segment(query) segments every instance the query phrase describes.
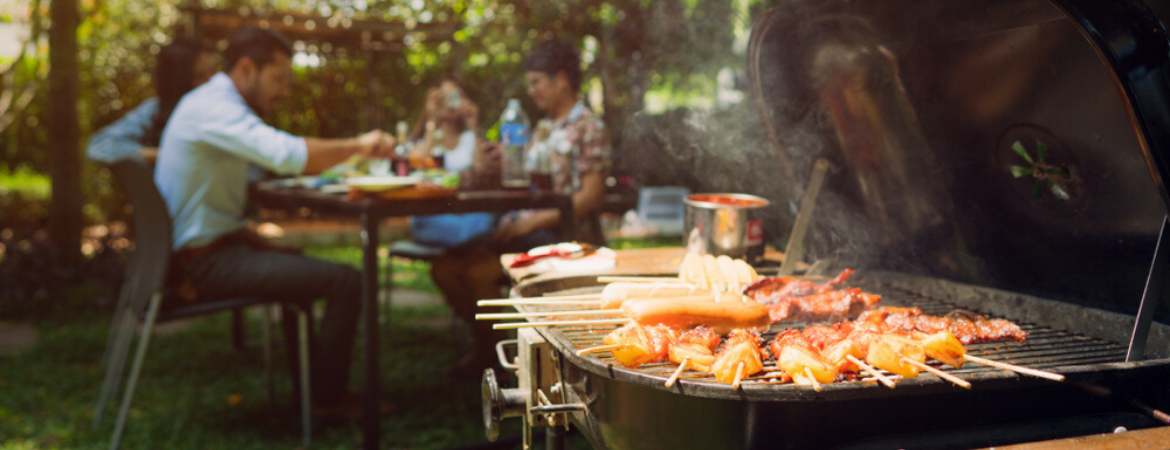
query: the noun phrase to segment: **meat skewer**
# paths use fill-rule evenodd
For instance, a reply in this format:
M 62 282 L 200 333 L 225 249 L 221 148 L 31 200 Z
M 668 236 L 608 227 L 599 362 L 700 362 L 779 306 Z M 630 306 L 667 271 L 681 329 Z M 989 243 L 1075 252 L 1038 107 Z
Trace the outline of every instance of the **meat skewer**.
M 714 359 L 714 349 L 719 345 L 721 337 L 702 326 L 681 333 L 674 329 L 663 325 L 646 326 L 632 322 L 614 330 L 604 337 L 602 341 L 604 345 L 579 349 L 576 354 L 582 355 L 599 351 L 611 351 L 615 359 L 624 366 L 633 368 L 643 364 L 669 360 L 680 364 L 685 361 L 698 370 L 707 371 Z
M 626 320 L 633 320 L 644 325 L 665 325 L 677 329 L 687 329 L 700 325 L 709 327 L 719 334 L 730 333 L 732 329 L 748 328 L 766 331 L 770 324 L 766 307 L 739 294 L 725 292 L 706 295 L 679 297 L 659 297 L 628 299 L 621 306 L 621 314 L 627 319 L 615 319 L 611 322 L 599 321 L 560 321 L 530 322 L 494 325 L 494 329 L 502 329 L 547 326 L 596 324 L 611 323 L 622 323 Z M 582 316 L 588 312 L 579 312 Z
M 592 353 L 616 350 L 625 348 L 629 344 L 608 344 L 597 346 L 584 348 L 577 350 L 576 355 L 581 356 Z
M 676 282 L 636 283 L 624 282 L 608 284 L 600 294 L 589 294 L 566 296 L 552 296 L 533 298 L 499 299 L 479 300 L 476 305 L 483 306 L 493 306 L 535 304 L 597 305 L 603 309 L 619 308 L 626 299 L 650 297 L 670 297 L 696 295 L 706 292 L 689 284 Z
M 1014 365 L 966 354 L 964 360 L 972 362 L 1002 369 L 1014 372 L 1052 380 L 1057 381 L 1065 381 L 1065 376 L 1058 374 Z
M 846 269 L 833 279 L 820 285 L 808 280 L 801 280 L 791 277 L 775 277 L 758 280 L 744 290 L 745 294 L 768 307 L 773 323 L 792 320 L 825 321 L 841 320 L 855 316 L 863 311 L 877 306 L 882 299 L 879 295 L 864 293 L 858 288 L 839 289 L 854 271 Z
M 740 329 L 731 332 L 725 345 L 715 356 L 709 371 L 714 375 L 717 381 L 732 384 L 733 388 L 738 388 L 742 378 L 763 371 L 762 354 L 760 347 L 760 337 L 757 332 Z
M 548 326 L 577 326 L 600 325 L 625 324 L 630 322 L 632 319 L 624 318 L 616 319 L 575 320 L 539 322 L 522 322 L 493 324 L 493 329 L 509 329 L 532 328 Z
M 883 307 L 861 313 L 855 323 L 868 322 L 906 331 L 918 331 L 926 333 L 933 333 L 944 330 L 950 330 L 963 345 L 979 342 L 985 342 L 1001 340 L 1012 340 L 1023 343 L 1026 339 L 1027 333 L 1014 323 L 1001 319 L 990 319 L 976 313 L 964 310 L 955 310 L 941 317 L 926 315 L 920 308 L 914 307 L 907 308 Z
M 622 309 L 608 309 L 606 310 L 579 310 L 557 311 L 506 313 L 483 313 L 474 315 L 477 320 L 499 320 L 518 319 L 538 317 L 584 316 L 595 315 L 623 315 Z
M 873 367 L 867 364 L 863 361 L 852 355 L 847 355 L 846 358 L 861 369 L 865 371 L 886 386 L 892 389 L 896 387 L 896 384 L 889 378 Z

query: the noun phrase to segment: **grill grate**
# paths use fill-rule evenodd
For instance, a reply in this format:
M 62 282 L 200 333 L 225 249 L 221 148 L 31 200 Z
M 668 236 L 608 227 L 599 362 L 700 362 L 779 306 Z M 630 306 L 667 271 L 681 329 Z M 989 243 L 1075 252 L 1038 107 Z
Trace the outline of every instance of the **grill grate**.
M 1124 362 L 1126 350 L 1122 345 L 1068 332 L 1044 327 L 1035 324 L 1015 322 L 1029 334 L 1026 343 L 1008 342 L 993 342 L 974 344 L 965 346 L 969 354 L 999 361 L 1044 370 L 1060 366 Z M 906 290 L 872 282 L 860 282 L 853 285 L 882 296 L 882 306 L 918 307 L 928 314 L 941 316 L 957 308 L 955 305 Z M 602 338 L 618 325 L 556 326 L 554 331 L 562 334 L 575 346 L 572 350 L 602 345 Z M 983 374 L 1002 373 L 1001 369 L 970 363 L 959 369 L 944 365 L 937 361 L 928 360 L 928 364 L 971 381 L 977 380 Z M 774 359 L 765 361 L 764 371 L 743 380 L 741 384 L 748 385 L 792 384 L 778 381 L 779 370 Z M 678 367 L 675 363 L 664 362 L 641 365 L 634 371 L 657 377 L 669 377 Z M 808 322 L 784 322 L 773 325 L 770 331 L 763 334 L 766 345 L 781 331 L 790 328 L 801 328 L 815 324 Z M 517 308 L 525 312 L 548 311 L 565 311 L 587 309 L 579 306 L 537 305 L 525 305 Z M 686 369 L 678 379 L 719 384 L 710 373 Z M 599 294 L 603 286 L 599 285 L 546 292 L 545 295 Z M 621 367 L 609 352 L 597 352 L 588 355 L 607 364 Z M 855 380 L 841 382 L 875 384 L 877 380 L 863 371 Z M 590 318 L 566 316 L 556 319 L 571 320 Z M 900 377 L 883 371 L 885 375 L 895 379 Z

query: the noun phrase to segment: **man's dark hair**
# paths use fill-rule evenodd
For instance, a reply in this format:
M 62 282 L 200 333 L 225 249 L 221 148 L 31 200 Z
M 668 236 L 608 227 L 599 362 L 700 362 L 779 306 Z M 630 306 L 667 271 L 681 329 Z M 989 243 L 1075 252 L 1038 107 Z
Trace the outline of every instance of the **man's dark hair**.
M 575 47 L 563 41 L 557 40 L 551 40 L 543 43 L 534 48 L 523 61 L 524 70 L 530 72 L 541 72 L 546 74 L 550 77 L 554 77 L 559 73 L 564 73 L 570 85 L 574 92 L 579 91 L 581 79 L 580 57 Z
M 163 129 L 181 97 L 194 87 L 194 66 L 203 50 L 199 43 L 192 39 L 181 37 L 177 37 L 169 44 L 161 48 L 156 63 L 154 75 L 154 80 L 158 102 L 157 110 L 152 122 L 152 127 L 146 137 L 146 141 L 152 146 L 158 146 Z
M 293 53 L 291 44 L 285 36 L 277 31 L 263 28 L 253 25 L 247 25 L 239 29 L 229 37 L 227 47 L 222 54 L 223 69 L 226 73 L 233 70 L 238 61 L 247 56 L 260 68 L 273 61 L 277 51 L 291 57 Z

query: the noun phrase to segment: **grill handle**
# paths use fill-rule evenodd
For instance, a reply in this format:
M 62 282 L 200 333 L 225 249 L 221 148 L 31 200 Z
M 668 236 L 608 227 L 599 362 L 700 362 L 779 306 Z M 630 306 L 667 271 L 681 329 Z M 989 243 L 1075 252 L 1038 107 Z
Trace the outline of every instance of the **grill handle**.
M 519 365 L 515 363 L 511 363 L 507 361 L 507 353 L 505 347 L 509 345 L 518 347 L 519 339 L 508 339 L 506 340 L 502 340 L 496 343 L 496 352 L 500 366 L 508 370 L 514 371 L 519 370 Z

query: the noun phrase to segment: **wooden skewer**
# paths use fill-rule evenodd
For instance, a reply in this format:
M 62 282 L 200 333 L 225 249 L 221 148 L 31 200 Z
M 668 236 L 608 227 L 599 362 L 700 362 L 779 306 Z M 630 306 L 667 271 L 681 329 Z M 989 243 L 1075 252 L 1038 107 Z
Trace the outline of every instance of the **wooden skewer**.
M 499 323 L 493 325 L 493 329 L 509 329 L 530 328 L 550 326 L 564 326 L 587 325 L 626 324 L 632 319 L 622 318 L 620 319 L 576 320 L 535 322 Z
M 971 388 L 971 384 L 963 379 L 954 376 L 943 371 L 928 365 L 903 356 L 901 359 L 904 362 L 915 366 L 922 370 L 924 370 L 951 382 L 959 386 L 967 389 Z
M 731 385 L 733 389 L 738 389 L 740 385 L 742 379 L 742 375 L 744 366 L 744 362 L 738 362 L 736 373 L 732 385 Z
M 685 370 L 689 362 L 689 357 L 684 357 L 684 360 L 680 363 L 679 367 L 675 370 L 671 377 L 665 382 L 665 387 L 669 388 L 673 386 L 679 377 L 681 373 Z
M 851 355 L 846 355 L 846 358 L 851 362 L 857 365 L 889 388 L 895 388 L 896 384 L 888 377 L 880 373 L 880 371 L 857 358 Z
M 608 345 L 603 345 L 583 348 L 576 351 L 576 356 L 583 356 L 587 354 L 606 351 L 617 350 L 627 347 L 627 344 L 610 344 Z
M 545 299 L 537 298 L 519 298 L 517 299 L 501 299 L 481 300 L 477 302 L 477 306 L 501 306 L 524 305 L 598 305 L 601 300 L 579 300 L 552 298 Z
M 550 299 L 573 300 L 585 300 L 589 299 L 600 300 L 602 294 L 590 294 L 568 295 L 557 295 L 548 293 L 542 294 L 542 298 Z
M 622 315 L 622 309 L 607 309 L 605 310 L 582 310 L 560 311 L 531 312 L 517 313 L 492 313 L 476 314 L 475 318 L 478 320 L 506 320 L 539 317 L 576 316 L 599 315 Z
M 822 388 L 821 384 L 816 380 L 810 368 L 806 366 L 804 369 L 805 374 L 809 380 L 815 392 L 820 392 Z
M 625 276 L 598 276 L 597 281 L 600 283 L 625 282 L 672 282 L 685 283 L 685 281 L 678 277 L 647 277 Z
M 1064 381 L 1065 377 L 1060 374 L 1033 369 L 983 358 L 967 354 L 963 356 L 965 360 L 972 362 L 1002 369 L 1019 373 L 1057 381 Z

